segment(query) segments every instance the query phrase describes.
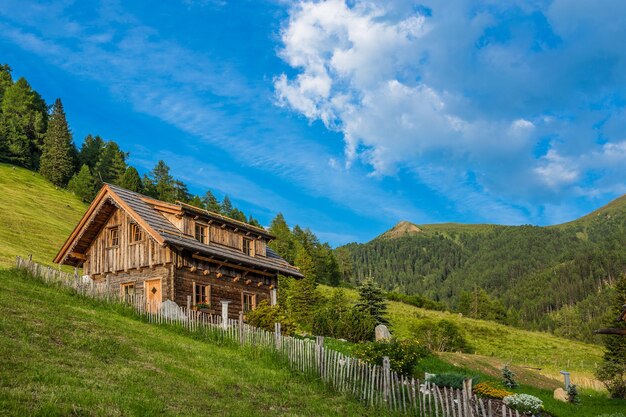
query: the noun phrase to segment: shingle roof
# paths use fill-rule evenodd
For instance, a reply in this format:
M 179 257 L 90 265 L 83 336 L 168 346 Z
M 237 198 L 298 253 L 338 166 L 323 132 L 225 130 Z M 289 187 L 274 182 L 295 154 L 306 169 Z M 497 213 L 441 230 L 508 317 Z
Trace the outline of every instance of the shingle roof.
M 164 242 L 173 246 L 213 257 L 254 267 L 261 268 L 296 277 L 303 277 L 302 273 L 295 267 L 290 264 L 268 247 L 266 257 L 259 256 L 251 257 L 235 249 L 216 244 L 204 244 L 192 237 L 184 234 L 148 202 L 144 201 L 147 197 L 141 194 L 127 190 L 121 187 L 109 184 L 110 189 L 120 198 L 163 238 Z M 240 223 L 235 220 L 220 216 L 220 218 L 229 220 L 231 222 Z M 266 231 L 264 235 L 271 236 Z

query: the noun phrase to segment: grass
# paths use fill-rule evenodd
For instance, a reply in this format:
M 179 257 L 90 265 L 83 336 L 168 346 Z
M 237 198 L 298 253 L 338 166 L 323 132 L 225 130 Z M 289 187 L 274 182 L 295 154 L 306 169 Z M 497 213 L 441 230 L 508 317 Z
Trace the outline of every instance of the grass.
M 529 368 L 541 368 L 541 373 L 561 381 L 560 370 L 566 369 L 572 372 L 574 377 L 592 378 L 596 363 L 601 362 L 602 350 L 600 346 L 565 339 L 543 332 L 528 331 L 499 324 L 494 322 L 463 317 L 458 314 L 421 309 L 407 304 L 392 301 L 387 304 L 392 333 L 398 338 L 408 338 L 413 336 L 413 327 L 421 321 L 446 319 L 456 324 L 463 330 L 468 341 L 475 350 L 476 355 L 469 355 L 486 359 L 499 368 L 506 362 Z M 356 290 L 346 289 L 346 294 L 353 302 L 358 296 Z M 332 291 L 332 287 L 319 286 L 326 295 Z
M 0 267 L 14 265 L 16 255 L 25 256 L 31 252 L 34 256 L 35 261 L 52 265 L 52 260 L 63 243 L 88 207 L 72 194 L 62 189 L 58 189 L 38 174 L 28 170 L 5 164 L 0 164 Z
M 138 415 L 222 415 L 226 416 L 271 415 L 305 416 L 310 415 L 366 415 L 369 411 L 355 400 L 330 391 L 318 382 L 292 373 L 276 358 L 233 346 L 210 344 L 169 327 L 150 325 L 139 320 L 131 310 L 76 296 L 67 290 L 45 285 L 23 273 L 12 270 L 0 270 L 0 415 L 96 415 L 101 416 Z

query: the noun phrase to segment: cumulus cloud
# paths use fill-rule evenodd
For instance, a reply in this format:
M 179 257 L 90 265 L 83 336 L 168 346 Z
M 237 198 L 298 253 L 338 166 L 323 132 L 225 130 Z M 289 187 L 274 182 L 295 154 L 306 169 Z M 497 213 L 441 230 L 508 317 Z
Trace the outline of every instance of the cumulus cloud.
M 614 98 L 626 96 L 626 54 L 617 39 L 626 39 L 624 27 L 595 24 L 608 14 L 587 2 L 571 9 L 562 1 L 540 4 L 519 0 L 500 5 L 492 2 L 430 2 L 417 8 L 412 2 L 383 2 L 331 0 L 322 2 L 306 1 L 293 6 L 282 30 L 280 56 L 296 72 L 292 75 L 280 74 L 273 80 L 278 103 L 343 134 L 346 165 L 365 164 L 375 176 L 395 176 L 404 171 L 436 190 L 450 189 L 449 198 L 459 201 L 467 193 L 479 192 L 495 206 L 506 200 L 529 207 L 554 200 L 602 181 L 610 192 L 618 192 L 626 174 L 618 169 L 618 163 L 626 162 L 621 136 L 611 136 L 604 128 L 624 105 Z M 449 184 L 472 172 L 476 180 L 462 188 Z M 447 172 L 434 178 L 423 173 L 425 165 Z M 625 6 L 613 2 L 611 15 Z

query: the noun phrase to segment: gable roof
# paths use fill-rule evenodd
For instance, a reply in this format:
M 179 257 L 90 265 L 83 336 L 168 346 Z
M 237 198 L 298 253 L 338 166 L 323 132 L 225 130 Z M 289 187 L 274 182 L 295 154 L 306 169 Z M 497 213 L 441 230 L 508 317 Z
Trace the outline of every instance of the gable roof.
M 182 215 L 184 210 L 191 211 L 187 205 L 166 203 L 111 184 L 105 184 L 94 199 L 87 211 L 55 258 L 53 262 L 75 265 L 82 263 L 82 256 L 117 206 L 124 211 L 155 241 L 162 246 L 168 245 L 179 250 L 186 250 L 213 259 L 217 262 L 227 262 L 291 276 L 299 278 L 303 277 L 302 273 L 269 248 L 267 248 L 267 256 L 250 257 L 235 249 L 217 244 L 203 244 L 193 237 L 185 234 L 167 219 L 160 210 Z M 236 220 L 199 209 L 193 211 L 205 216 L 212 216 L 221 223 L 234 225 L 240 229 L 250 231 L 269 240 L 273 237 L 262 229 L 241 223 Z

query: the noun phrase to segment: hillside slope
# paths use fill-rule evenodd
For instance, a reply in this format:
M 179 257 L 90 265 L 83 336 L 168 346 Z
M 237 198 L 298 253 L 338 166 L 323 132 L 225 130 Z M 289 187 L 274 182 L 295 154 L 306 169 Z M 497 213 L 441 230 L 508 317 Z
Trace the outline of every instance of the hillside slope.
M 14 265 L 16 255 L 26 256 L 30 252 L 38 262 L 51 264 L 54 257 L 64 241 L 69 235 L 88 207 L 72 194 L 62 189 L 57 188 L 38 174 L 25 169 L 5 164 L 0 164 L 0 266 L 10 266 Z
M 558 312 L 565 307 L 561 316 L 578 317 L 584 327 L 578 330 L 561 328 L 557 330 L 568 336 L 592 340 L 591 330 L 603 320 L 609 289 L 614 279 L 626 270 L 626 195 L 573 222 L 550 227 L 447 224 L 419 225 L 403 222 L 366 244 L 350 244 L 336 249 L 350 282 L 354 285 L 361 278 L 371 273 L 376 280 L 387 289 L 410 294 L 420 294 L 456 309 L 464 293 L 479 287 L 484 289 L 491 297 L 504 305 L 505 322 L 531 328 L 553 330 L 563 326 Z
M 13 415 L 213 415 L 233 416 L 256 415 L 310 415 L 365 416 L 368 411 L 356 401 L 328 390 L 319 384 L 294 375 L 278 362 L 268 357 L 261 357 L 241 348 L 217 345 L 192 338 L 183 332 L 139 321 L 129 309 L 108 305 L 73 295 L 68 291 L 48 286 L 13 270 L 0 270 L 0 410 L 0 414 Z

